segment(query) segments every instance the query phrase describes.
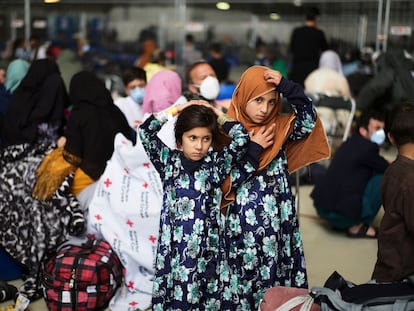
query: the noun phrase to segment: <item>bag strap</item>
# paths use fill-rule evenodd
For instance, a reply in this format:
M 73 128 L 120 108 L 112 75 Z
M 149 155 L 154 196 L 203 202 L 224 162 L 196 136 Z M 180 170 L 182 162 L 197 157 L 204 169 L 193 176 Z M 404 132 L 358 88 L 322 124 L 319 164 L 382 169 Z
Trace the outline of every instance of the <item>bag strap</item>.
M 322 287 L 315 287 L 317 286 L 311 288 L 311 295 L 320 302 L 321 307 L 321 311 L 361 311 L 363 306 L 363 305 L 356 304 L 350 303 L 343 301 L 341 297 L 337 293 L 332 290 L 328 288 Z
M 409 301 L 407 300 L 396 300 L 392 307 L 392 311 L 404 311 L 408 310 L 408 305 Z
M 314 304 L 314 297 L 310 295 L 307 295 L 308 297 L 305 301 L 301 307 L 299 311 L 310 311 L 312 307 Z
M 82 238 L 74 237 L 70 237 L 70 239 L 64 242 L 60 245 L 59 244 L 59 249 L 62 249 L 68 246 L 79 246 L 79 247 L 83 245 L 84 243 L 88 241 L 88 238 Z
M 407 280 L 410 282 L 412 282 L 410 283 L 414 285 L 414 274 L 411 274 L 411 275 L 407 277 Z
M 71 236 L 69 240 L 66 241 L 59 245 L 56 251 L 57 252 L 69 246 L 76 246 L 80 247 L 86 243 L 88 243 L 89 247 L 88 247 L 89 249 L 91 245 L 92 246 L 94 240 L 91 239 L 87 237 L 82 238 Z
M 335 292 L 328 288 L 320 287 L 312 287 L 311 291 L 311 295 L 320 302 L 321 307 L 321 311 L 362 311 L 364 306 L 363 304 L 349 303 L 345 301 Z M 397 299 L 390 307 L 390 311 L 406 311 L 409 305 L 409 301 L 407 300 Z M 284 309 L 279 311 L 285 311 Z M 287 310 L 291 309 L 286 309 Z
M 284 303 L 275 310 L 276 311 L 289 311 L 293 309 L 293 308 L 302 304 L 300 311 L 310 311 L 314 301 L 313 297 L 309 295 L 301 295 L 292 298 Z

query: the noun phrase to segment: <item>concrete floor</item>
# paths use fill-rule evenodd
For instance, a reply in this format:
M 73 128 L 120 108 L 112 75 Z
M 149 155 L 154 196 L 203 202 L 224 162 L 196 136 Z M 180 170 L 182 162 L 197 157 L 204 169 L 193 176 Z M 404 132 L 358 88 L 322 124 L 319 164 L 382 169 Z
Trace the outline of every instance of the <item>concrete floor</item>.
M 376 261 L 377 249 L 377 239 L 353 239 L 349 238 L 343 233 L 331 229 L 327 223 L 318 217 L 315 210 L 312 205 L 312 201 L 309 196 L 313 186 L 302 186 L 300 189 L 300 198 L 301 198 L 299 210 L 300 214 L 299 218 L 305 252 L 305 257 L 308 271 L 309 287 L 316 286 L 322 286 L 331 273 L 335 270 L 347 279 L 355 283 L 364 283 L 370 279 Z M 382 208 L 376 217 L 374 225 L 378 226 L 383 213 Z
M 324 221 L 319 218 L 316 213 L 309 195 L 313 186 L 305 185 L 300 187 L 299 196 L 299 217 L 305 251 L 309 282 L 309 287 L 316 286 L 322 286 L 331 273 L 336 270 L 345 278 L 355 283 L 362 283 L 369 280 L 376 260 L 377 246 L 377 239 L 350 239 L 343 233 L 331 230 Z M 48 309 L 42 299 L 30 304 L 27 310 L 32 311 L 44 311 Z M 382 209 L 375 220 L 378 225 L 383 212 Z M 17 285 L 21 283 L 20 279 L 10 283 Z M 0 307 L 8 306 L 11 302 L 0 304 Z

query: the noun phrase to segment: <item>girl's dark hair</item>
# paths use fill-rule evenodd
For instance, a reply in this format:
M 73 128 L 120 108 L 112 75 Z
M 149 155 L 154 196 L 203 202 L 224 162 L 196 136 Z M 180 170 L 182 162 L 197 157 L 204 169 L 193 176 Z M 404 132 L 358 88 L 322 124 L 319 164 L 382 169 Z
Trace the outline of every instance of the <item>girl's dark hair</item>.
M 400 146 L 409 143 L 414 143 L 414 102 L 406 102 L 397 106 L 392 110 L 388 121 L 387 130 L 391 135 L 394 139 L 397 146 Z
M 182 143 L 182 137 L 184 133 L 198 127 L 205 127 L 209 129 L 212 134 L 212 138 L 213 146 L 218 137 L 220 134 L 219 126 L 217 121 L 217 117 L 213 110 L 205 106 L 199 105 L 191 105 L 182 110 L 177 119 L 175 126 L 175 137 L 176 141 L 180 146 Z

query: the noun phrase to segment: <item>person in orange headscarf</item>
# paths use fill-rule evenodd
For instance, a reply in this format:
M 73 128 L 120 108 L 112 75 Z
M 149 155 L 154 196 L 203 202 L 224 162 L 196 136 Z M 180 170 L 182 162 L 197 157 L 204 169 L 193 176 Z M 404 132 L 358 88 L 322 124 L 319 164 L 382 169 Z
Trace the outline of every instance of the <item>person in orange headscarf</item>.
M 151 59 L 153 54 L 157 49 L 157 44 L 155 40 L 153 39 L 148 39 L 143 42 L 143 47 L 142 52 L 136 60 L 135 62 L 135 66 L 137 67 L 144 68 L 147 64 L 151 62 Z
M 289 174 L 308 164 L 329 157 L 330 151 L 324 130 L 310 99 L 305 95 L 302 86 L 284 78 L 280 72 L 261 66 L 252 66 L 243 73 L 233 95 L 228 112 L 229 116 L 241 122 L 250 133 L 251 139 L 247 155 L 232 171 L 222 188 L 223 192 L 222 209 L 226 216 L 226 242 L 227 262 L 222 265 L 227 270 L 222 273 L 224 285 L 222 307 L 227 310 L 234 310 L 239 306 L 243 306 L 243 310 L 257 310 L 259 302 L 268 288 L 278 285 L 307 288 L 307 276 L 302 242 L 294 200 L 289 181 Z M 273 144 L 265 149 L 255 143 L 254 136 L 270 129 L 274 131 Z M 289 114 L 282 114 L 282 96 L 286 98 L 293 112 Z

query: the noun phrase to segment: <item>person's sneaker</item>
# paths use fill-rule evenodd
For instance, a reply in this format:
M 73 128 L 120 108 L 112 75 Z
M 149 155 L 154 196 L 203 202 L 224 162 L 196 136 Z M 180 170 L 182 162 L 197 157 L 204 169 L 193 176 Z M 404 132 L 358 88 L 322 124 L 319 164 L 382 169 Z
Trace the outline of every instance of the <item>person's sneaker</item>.
M 14 300 L 16 297 L 18 290 L 16 287 L 3 281 L 0 281 L 0 302 L 2 302 L 10 300 Z

